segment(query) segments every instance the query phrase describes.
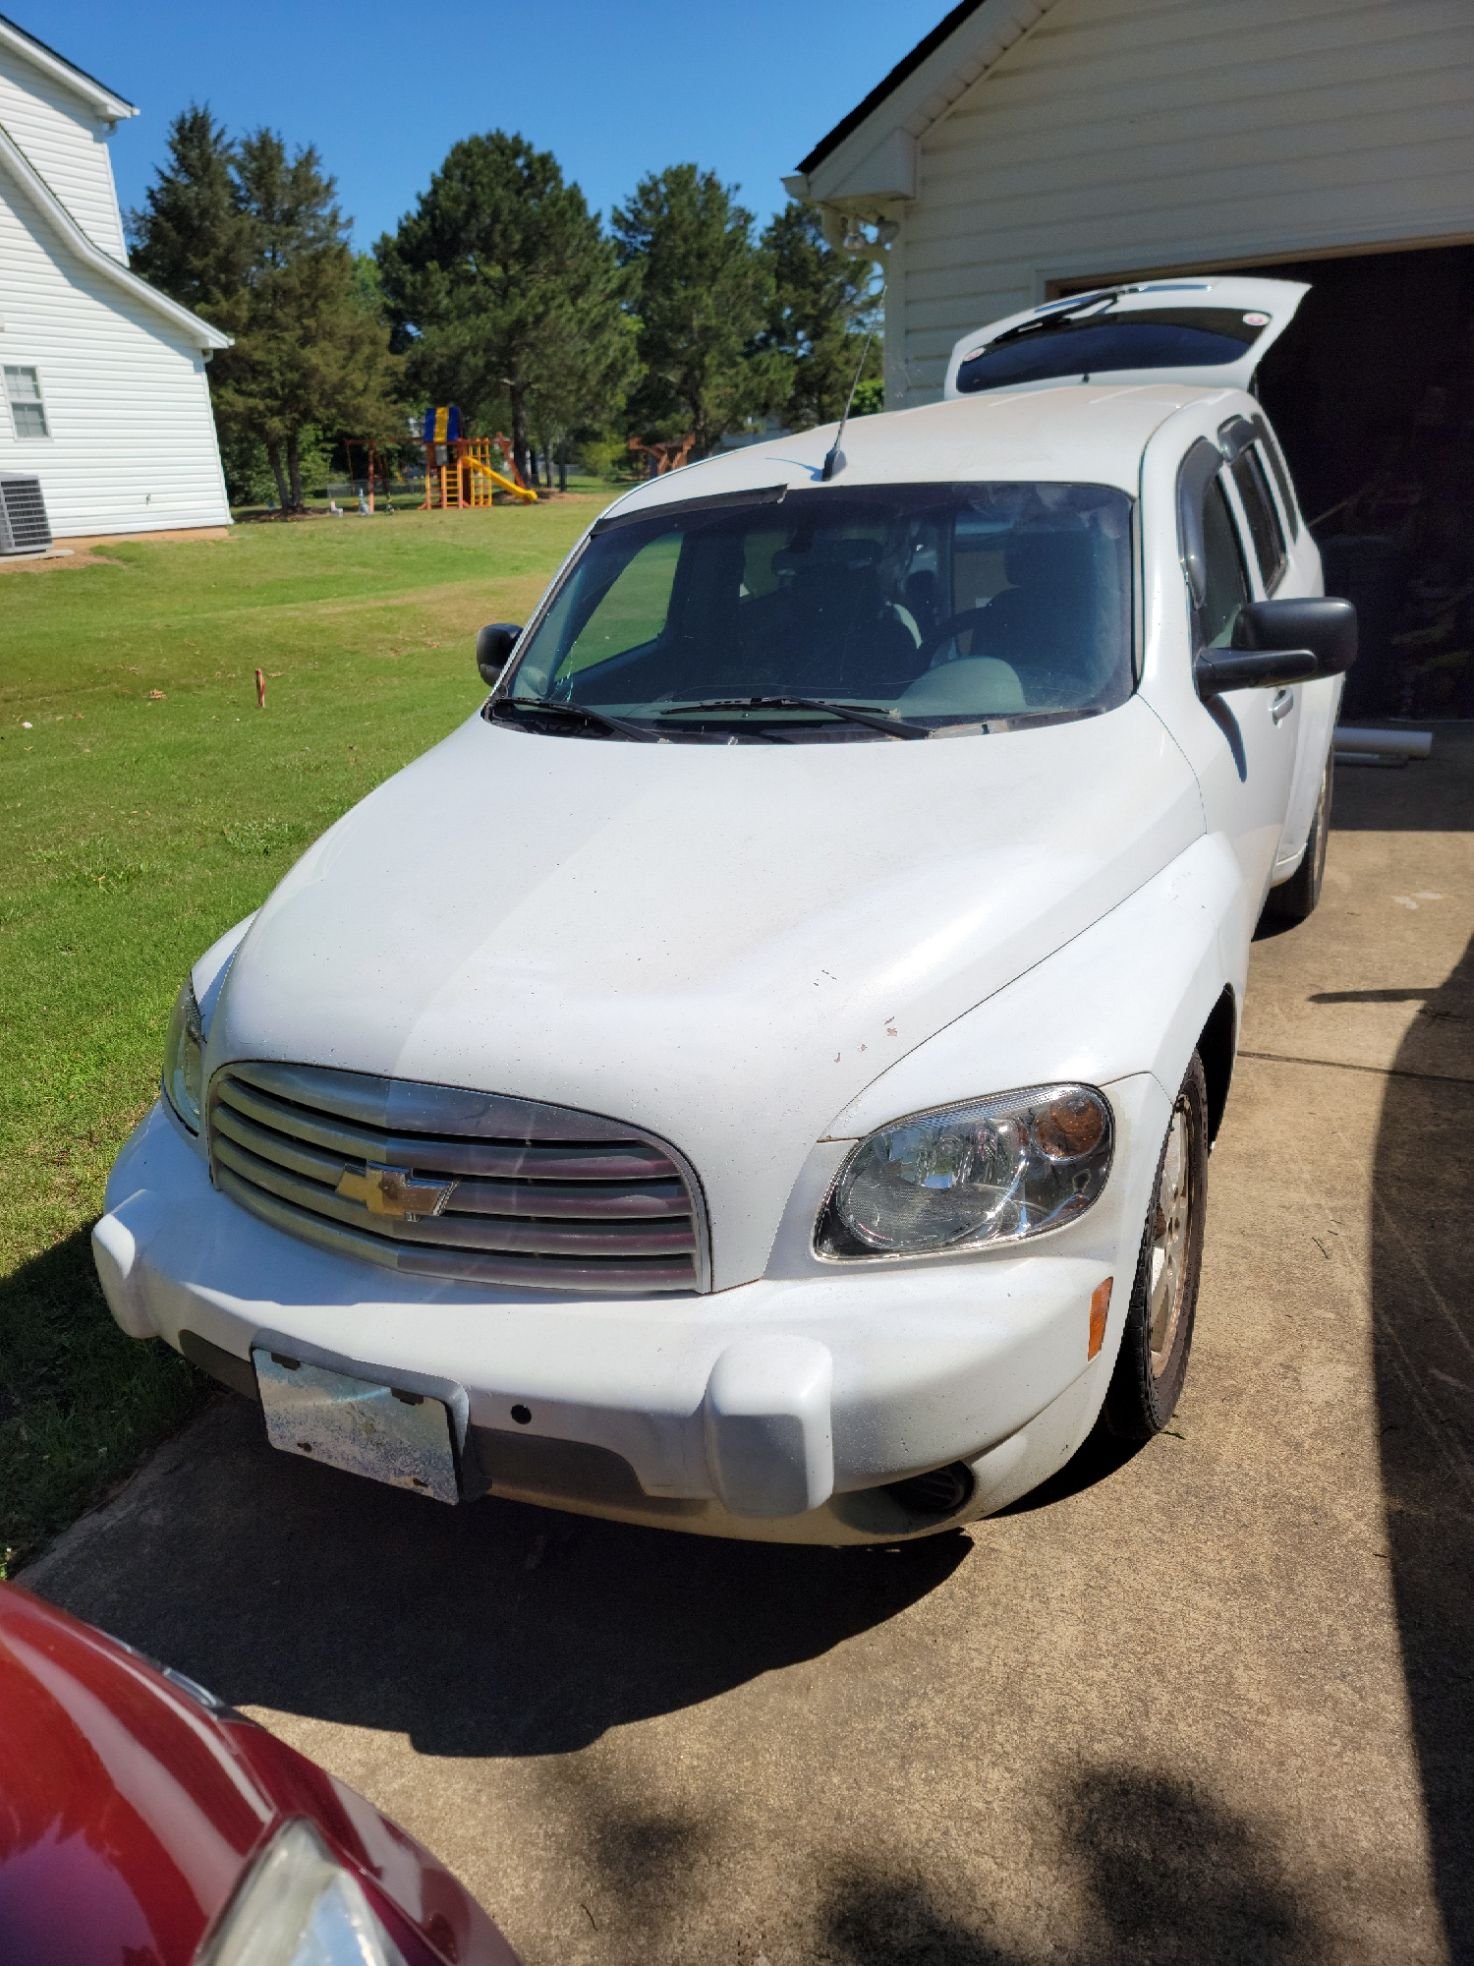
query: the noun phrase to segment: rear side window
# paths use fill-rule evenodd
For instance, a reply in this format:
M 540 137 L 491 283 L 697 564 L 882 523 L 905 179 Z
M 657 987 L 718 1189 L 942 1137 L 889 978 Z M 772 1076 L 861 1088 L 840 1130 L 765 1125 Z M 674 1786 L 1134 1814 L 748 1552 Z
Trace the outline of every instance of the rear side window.
M 1300 521 L 1296 497 L 1288 469 L 1277 439 L 1262 416 L 1255 418 L 1262 449 L 1267 458 L 1280 495 L 1281 505 L 1289 524 L 1292 537 L 1299 537 Z
M 1203 511 L 1203 537 L 1206 595 L 1198 614 L 1199 645 L 1220 647 L 1228 645 L 1239 610 L 1250 598 L 1248 580 L 1240 548 L 1238 534 L 1220 482 L 1216 480 L 1207 487 Z
M 1244 450 L 1230 467 L 1244 512 L 1266 594 L 1273 592 L 1283 574 L 1287 545 L 1256 445 Z

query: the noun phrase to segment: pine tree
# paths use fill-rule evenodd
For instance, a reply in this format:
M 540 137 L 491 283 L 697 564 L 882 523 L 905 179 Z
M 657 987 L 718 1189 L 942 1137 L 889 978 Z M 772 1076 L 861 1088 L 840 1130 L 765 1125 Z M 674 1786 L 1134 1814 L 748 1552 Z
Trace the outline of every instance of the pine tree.
M 316 431 L 366 438 L 385 435 L 401 421 L 392 401 L 394 370 L 384 330 L 365 301 L 347 240 L 347 226 L 335 202 L 333 180 L 323 173 L 317 153 L 310 145 L 289 156 L 279 134 L 263 128 L 246 136 L 239 145 L 235 169 L 238 200 L 249 230 L 253 261 L 237 345 L 221 368 L 218 402 L 223 416 L 250 429 L 264 445 L 285 511 L 302 508 L 304 446 Z
M 636 323 L 623 304 L 628 282 L 616 262 L 611 244 L 593 225 L 593 236 L 566 261 L 559 278 L 560 297 L 523 367 L 528 379 L 528 412 L 531 431 L 549 463 L 557 458 L 560 488 L 566 488 L 566 455 L 569 441 L 578 433 L 608 430 L 620 416 L 636 369 Z
M 388 351 L 388 335 L 347 244 L 348 226 L 335 202 L 334 185 L 310 145 L 289 156 L 279 135 L 263 128 L 232 145 L 204 108 L 192 107 L 176 119 L 170 134 L 170 159 L 132 220 L 138 271 L 234 336 L 234 345 L 212 361 L 212 399 L 226 453 L 247 458 L 259 444 L 268 460 L 283 511 L 302 508 L 305 453 L 323 437 L 388 438 L 402 430 L 403 413 L 394 402 L 398 367 Z
M 613 212 L 612 225 L 621 260 L 634 277 L 641 379 L 632 395 L 629 410 L 640 435 L 660 441 L 694 433 L 696 451 L 705 454 L 724 434 L 764 407 L 773 394 L 773 375 L 750 355 L 767 315 L 771 280 L 769 267 L 752 242 L 752 217 L 713 174 L 684 163 L 644 178 L 627 204 Z
M 489 421 L 507 407 L 517 468 L 528 472 L 530 435 L 557 442 L 578 425 L 602 420 L 620 401 L 630 365 L 630 329 L 622 307 L 624 287 L 613 252 L 578 187 L 565 181 L 556 159 L 518 136 L 496 131 L 455 143 L 414 209 L 375 248 L 386 309 L 425 401 L 458 402 L 473 420 Z
M 249 230 L 239 205 L 233 174 L 234 148 L 206 105 L 192 104 L 172 120 L 168 135 L 168 159 L 145 194 L 144 206 L 129 213 L 128 226 L 133 269 L 166 294 L 218 325 L 244 287 L 251 259 Z
M 767 226 L 761 242 L 772 280 L 768 317 L 755 348 L 774 362 L 777 400 L 771 405 L 793 428 L 803 428 L 837 419 L 843 411 L 877 309 L 870 264 L 836 250 L 827 243 L 818 211 L 812 205 L 791 201 Z M 872 346 L 866 359 L 865 376 L 873 382 L 880 372 L 879 350 Z M 873 387 L 863 399 L 857 389 L 855 409 L 877 406 Z

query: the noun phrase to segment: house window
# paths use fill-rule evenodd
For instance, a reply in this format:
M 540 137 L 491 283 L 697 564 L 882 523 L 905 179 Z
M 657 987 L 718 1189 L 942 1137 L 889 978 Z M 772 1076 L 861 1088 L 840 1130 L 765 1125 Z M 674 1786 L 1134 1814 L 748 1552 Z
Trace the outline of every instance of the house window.
M 38 370 L 32 367 L 4 365 L 5 390 L 16 437 L 20 439 L 49 437 L 50 433 L 40 387 Z

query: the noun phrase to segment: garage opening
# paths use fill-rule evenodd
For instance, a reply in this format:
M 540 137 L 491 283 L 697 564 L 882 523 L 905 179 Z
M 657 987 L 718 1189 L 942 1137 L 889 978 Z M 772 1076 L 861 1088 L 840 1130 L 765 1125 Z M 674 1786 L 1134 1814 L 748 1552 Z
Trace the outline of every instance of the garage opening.
M 1233 265 L 1232 272 L 1306 281 L 1311 288 L 1291 327 L 1266 357 L 1256 387 L 1290 460 L 1304 512 L 1323 554 L 1326 589 L 1358 604 L 1362 654 L 1348 681 L 1343 716 L 1350 720 L 1379 716 L 1425 719 L 1474 716 L 1474 244 Z M 1144 275 L 1137 270 L 1057 283 L 1050 291 L 1065 293 Z M 1181 266 L 1149 269 L 1152 276 L 1208 270 Z

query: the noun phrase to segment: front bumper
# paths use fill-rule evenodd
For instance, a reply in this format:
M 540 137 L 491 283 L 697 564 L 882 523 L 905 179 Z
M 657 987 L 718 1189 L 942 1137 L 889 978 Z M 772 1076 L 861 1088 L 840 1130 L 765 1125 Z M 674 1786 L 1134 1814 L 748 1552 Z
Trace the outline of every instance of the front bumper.
M 1096 1418 L 1125 1312 L 1156 1151 L 1130 1153 L 1130 1138 L 1160 1142 L 1168 1101 L 1146 1076 L 1111 1089 L 1118 1116 L 1118 1161 L 1103 1199 L 1077 1227 L 1015 1254 L 904 1265 L 822 1266 L 700 1297 L 589 1300 L 413 1278 L 319 1250 L 251 1216 L 212 1186 L 203 1157 L 157 1104 L 118 1156 L 93 1242 L 100 1278 L 115 1319 L 130 1336 L 160 1338 L 246 1391 L 255 1344 L 445 1398 L 458 1434 L 464 1494 L 491 1492 L 612 1517 L 755 1539 L 816 1542 L 891 1541 L 1001 1508 L 1064 1464 Z M 938 1518 L 889 1493 L 891 1483 L 955 1463 L 970 1470 L 965 1503 Z M 1093 1363 L 1087 1357 L 1090 1296 L 1107 1275 L 1116 1278 L 1106 1343 Z

